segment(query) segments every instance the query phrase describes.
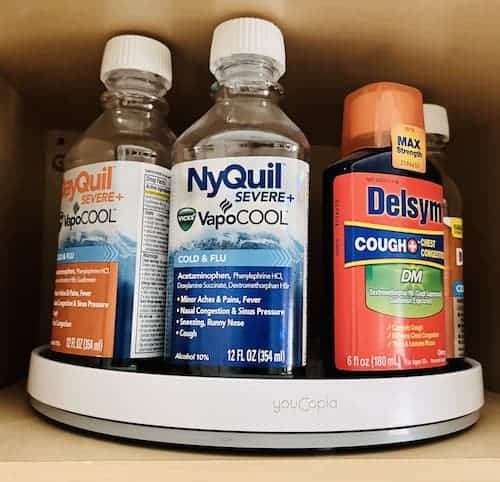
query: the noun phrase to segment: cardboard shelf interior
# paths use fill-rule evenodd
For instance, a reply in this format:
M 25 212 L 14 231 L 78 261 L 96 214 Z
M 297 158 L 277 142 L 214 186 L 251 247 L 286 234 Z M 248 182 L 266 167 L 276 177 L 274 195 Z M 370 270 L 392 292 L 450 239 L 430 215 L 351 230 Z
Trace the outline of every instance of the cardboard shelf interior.
M 174 87 L 170 96 L 172 124 L 178 133 L 199 116 L 210 104 L 208 93 L 212 79 L 208 72 L 208 56 L 213 28 L 221 21 L 236 16 L 260 16 L 274 21 L 284 32 L 287 50 L 287 72 L 283 80 L 287 93 L 285 108 L 304 129 L 314 144 L 338 144 L 342 99 L 348 91 L 371 81 L 390 80 L 409 83 L 422 89 L 428 99 L 449 107 L 455 129 L 489 121 L 500 108 L 498 89 L 500 77 L 500 56 L 496 53 L 498 6 L 495 2 L 480 0 L 473 2 L 440 2 L 425 0 L 413 3 L 410 10 L 405 3 L 389 0 L 370 2 L 346 2 L 342 0 L 313 0 L 309 1 L 277 0 L 271 2 L 247 0 L 214 0 L 209 2 L 164 0 L 135 0 L 70 2 L 66 0 L 52 0 L 48 2 L 3 0 L 0 21 L 0 71 L 19 91 L 32 99 L 46 125 L 53 127 L 85 127 L 99 111 L 98 98 L 102 89 L 98 79 L 98 71 L 104 42 L 112 35 L 128 32 L 150 35 L 163 41 L 173 49 Z

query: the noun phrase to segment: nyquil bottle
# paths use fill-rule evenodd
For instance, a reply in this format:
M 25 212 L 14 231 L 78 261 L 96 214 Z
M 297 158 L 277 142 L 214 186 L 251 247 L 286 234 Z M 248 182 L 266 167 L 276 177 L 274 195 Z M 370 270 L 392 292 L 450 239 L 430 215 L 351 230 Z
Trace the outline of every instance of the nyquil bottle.
M 216 104 L 179 138 L 174 147 L 174 166 L 172 172 L 172 216 L 169 239 L 169 276 L 166 341 L 168 362 L 182 373 L 209 375 L 251 374 L 268 376 L 293 374 L 294 370 L 305 365 L 307 253 L 308 230 L 309 144 L 303 133 L 277 105 L 283 91 L 277 81 L 285 73 L 285 54 L 283 36 L 274 24 L 257 18 L 238 18 L 222 23 L 214 31 L 209 68 L 218 80 L 213 89 Z
M 139 361 L 149 361 L 163 356 L 167 255 L 168 217 L 170 186 L 171 148 L 175 138 L 164 122 L 167 106 L 163 97 L 171 85 L 172 78 L 170 53 L 167 47 L 153 39 L 132 35 L 114 37 L 107 43 L 102 64 L 101 79 L 108 89 L 101 99 L 106 110 L 91 126 L 68 154 L 64 162 L 65 169 L 59 218 L 60 228 L 52 325 L 51 350 L 54 356 L 65 361 L 100 367 L 136 367 Z

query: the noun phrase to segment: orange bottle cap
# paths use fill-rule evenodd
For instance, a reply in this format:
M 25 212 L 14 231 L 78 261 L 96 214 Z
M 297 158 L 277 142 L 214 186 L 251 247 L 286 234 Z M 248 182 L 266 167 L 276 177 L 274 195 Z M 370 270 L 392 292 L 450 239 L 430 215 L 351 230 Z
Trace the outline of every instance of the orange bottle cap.
M 402 84 L 387 82 L 380 82 L 367 85 L 350 93 L 345 99 L 344 106 L 341 153 L 343 157 L 362 149 L 387 147 L 391 145 L 391 128 L 398 124 L 407 124 L 424 129 L 423 102 L 422 94 L 418 89 Z

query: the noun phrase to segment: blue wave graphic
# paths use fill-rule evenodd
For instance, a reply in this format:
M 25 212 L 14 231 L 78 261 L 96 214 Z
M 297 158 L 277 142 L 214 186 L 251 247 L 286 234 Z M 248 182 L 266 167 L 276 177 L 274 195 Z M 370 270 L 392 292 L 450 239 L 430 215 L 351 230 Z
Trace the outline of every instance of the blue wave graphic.
M 121 257 L 123 258 L 136 255 L 137 243 L 129 237 L 119 232 L 107 233 L 100 230 L 93 230 L 95 231 L 81 232 L 70 232 L 66 234 L 66 236 L 60 238 L 59 243 L 59 249 L 78 247 L 95 246 L 107 246 L 111 253 L 117 253 L 117 257 Z

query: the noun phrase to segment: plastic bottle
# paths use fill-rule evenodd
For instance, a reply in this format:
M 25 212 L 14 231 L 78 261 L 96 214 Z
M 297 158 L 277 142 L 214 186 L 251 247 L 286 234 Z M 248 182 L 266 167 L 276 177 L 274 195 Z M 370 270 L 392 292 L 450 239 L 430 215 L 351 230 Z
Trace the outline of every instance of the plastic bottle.
M 332 297 L 334 364 L 336 369 L 357 374 L 382 372 L 386 374 L 433 369 L 446 365 L 443 301 L 443 256 L 442 209 L 443 192 L 440 174 L 432 164 L 426 162 L 426 156 L 422 96 L 418 90 L 405 85 L 383 82 L 364 86 L 345 98 L 342 140 L 342 160 L 331 166 L 325 174 L 328 251 L 330 277 L 326 297 Z
M 212 89 L 215 99 L 213 107 L 182 135 L 175 144 L 172 192 L 172 220 L 169 237 L 170 263 L 166 354 L 169 365 L 181 373 L 224 376 L 239 375 L 285 376 L 293 374 L 306 363 L 306 308 L 309 165 L 309 144 L 304 135 L 277 104 L 284 91 L 277 81 L 285 73 L 285 54 L 283 36 L 273 23 L 256 18 L 238 18 L 224 22 L 214 30 L 209 68 L 217 80 Z
M 424 104 L 424 113 L 427 143 L 427 159 L 437 167 L 443 179 L 444 197 L 445 260 L 444 283 L 447 353 L 448 361 L 464 359 L 464 294 L 463 271 L 463 237 L 462 200 L 458 186 L 446 171 L 448 157 L 446 151 L 446 147 L 450 139 L 450 132 L 448 118 L 446 109 L 440 105 Z
M 101 79 L 107 89 L 101 99 L 105 110 L 83 135 L 65 158 L 60 223 L 59 243 L 52 325 L 51 352 L 59 360 L 98 367 L 120 367 L 132 369 L 163 356 L 167 260 L 168 212 L 170 189 L 171 150 L 175 137 L 165 123 L 167 105 L 163 97 L 171 87 L 172 77 L 170 52 L 166 46 L 156 40 L 134 35 L 122 35 L 110 39 L 106 45 L 102 62 Z

